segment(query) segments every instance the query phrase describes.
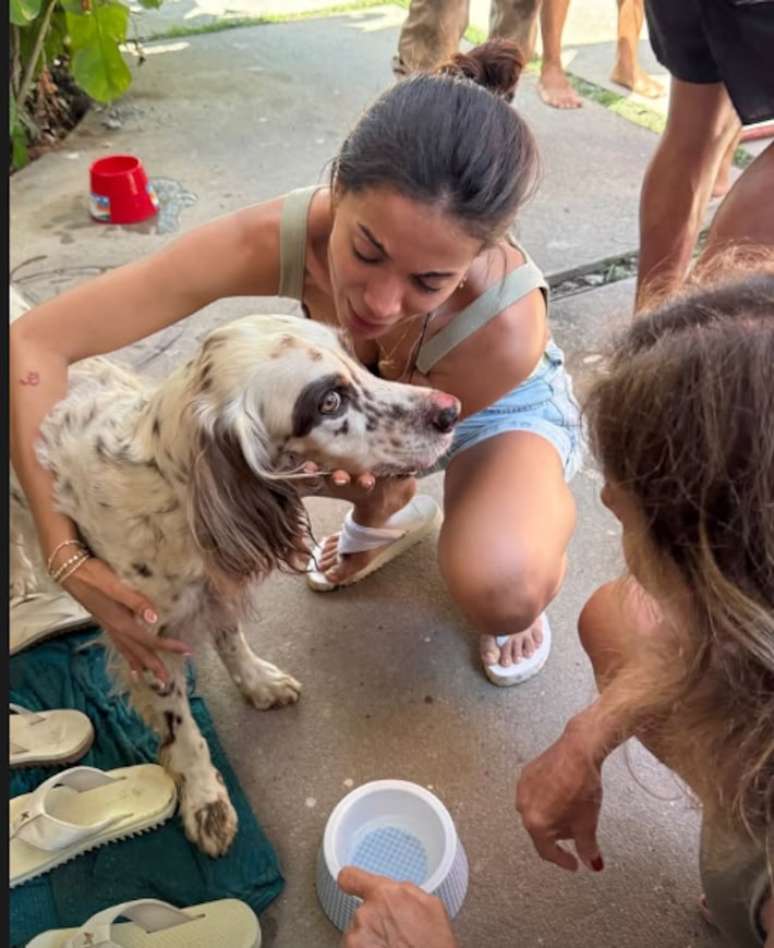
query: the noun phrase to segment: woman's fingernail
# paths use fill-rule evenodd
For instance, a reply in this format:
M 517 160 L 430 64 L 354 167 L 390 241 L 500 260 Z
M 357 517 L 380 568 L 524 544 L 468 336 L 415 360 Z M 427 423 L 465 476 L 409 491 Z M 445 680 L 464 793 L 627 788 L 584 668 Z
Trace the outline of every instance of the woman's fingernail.
M 158 615 L 154 611 L 150 609 L 146 609 L 143 614 L 143 617 L 146 622 L 150 624 L 155 624 L 158 620 Z
M 136 669 L 131 669 L 130 672 L 130 676 L 133 682 L 135 682 L 135 683 L 139 681 L 139 674 Z
M 604 863 L 602 857 L 598 856 L 591 860 L 591 865 L 594 871 L 599 872 L 604 869 Z

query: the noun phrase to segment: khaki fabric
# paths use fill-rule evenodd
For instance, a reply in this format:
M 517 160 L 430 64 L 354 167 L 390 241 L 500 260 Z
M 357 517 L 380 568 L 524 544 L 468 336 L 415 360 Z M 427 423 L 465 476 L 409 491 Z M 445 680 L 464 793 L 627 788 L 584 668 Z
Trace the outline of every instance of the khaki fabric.
M 278 296 L 302 301 L 303 295 L 307 231 L 309 209 L 313 196 L 323 185 L 316 185 L 293 190 L 285 198 L 281 214 L 280 237 L 280 276 Z
M 469 0 L 412 0 L 407 18 L 404 23 L 399 37 L 398 56 L 394 64 L 395 73 L 403 74 L 418 71 L 433 71 L 457 52 L 469 18 Z M 531 55 L 534 44 L 539 0 L 491 0 L 489 35 L 513 40 L 520 46 L 526 61 Z

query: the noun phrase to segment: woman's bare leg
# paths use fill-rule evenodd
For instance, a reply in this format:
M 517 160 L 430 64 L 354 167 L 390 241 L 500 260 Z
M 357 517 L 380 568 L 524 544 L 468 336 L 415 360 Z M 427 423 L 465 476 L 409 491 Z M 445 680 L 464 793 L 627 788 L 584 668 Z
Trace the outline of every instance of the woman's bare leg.
M 561 461 L 555 448 L 541 436 L 521 431 L 502 434 L 461 452 L 450 464 L 445 480 L 445 518 L 439 542 L 439 565 L 450 594 L 479 634 L 483 663 L 508 666 L 532 654 L 541 642 L 541 613 L 558 592 L 565 570 L 566 549 L 575 525 L 575 503 L 564 479 Z M 507 643 L 498 648 L 495 636 L 510 635 Z

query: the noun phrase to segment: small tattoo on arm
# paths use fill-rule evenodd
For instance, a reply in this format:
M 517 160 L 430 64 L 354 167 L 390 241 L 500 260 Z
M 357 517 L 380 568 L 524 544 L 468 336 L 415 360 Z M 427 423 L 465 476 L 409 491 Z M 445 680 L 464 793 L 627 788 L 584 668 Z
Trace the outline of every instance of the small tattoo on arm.
M 24 377 L 20 379 L 21 385 L 38 385 L 40 381 L 40 377 L 38 371 L 29 371 Z

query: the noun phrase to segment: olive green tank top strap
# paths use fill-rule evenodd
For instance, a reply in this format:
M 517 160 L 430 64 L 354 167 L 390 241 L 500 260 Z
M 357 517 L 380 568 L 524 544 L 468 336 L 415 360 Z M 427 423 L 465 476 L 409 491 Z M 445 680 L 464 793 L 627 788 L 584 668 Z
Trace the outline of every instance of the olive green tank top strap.
M 526 262 L 509 273 L 498 283 L 490 287 L 472 303 L 460 312 L 442 329 L 423 344 L 416 360 L 416 367 L 425 375 L 446 355 L 508 307 L 535 289 L 542 289 L 548 308 L 548 285 L 542 272 L 519 246 Z
M 278 295 L 302 301 L 303 293 L 308 220 L 309 209 L 313 196 L 323 186 L 316 185 L 290 191 L 284 201 L 281 214 L 280 233 L 280 275 Z

